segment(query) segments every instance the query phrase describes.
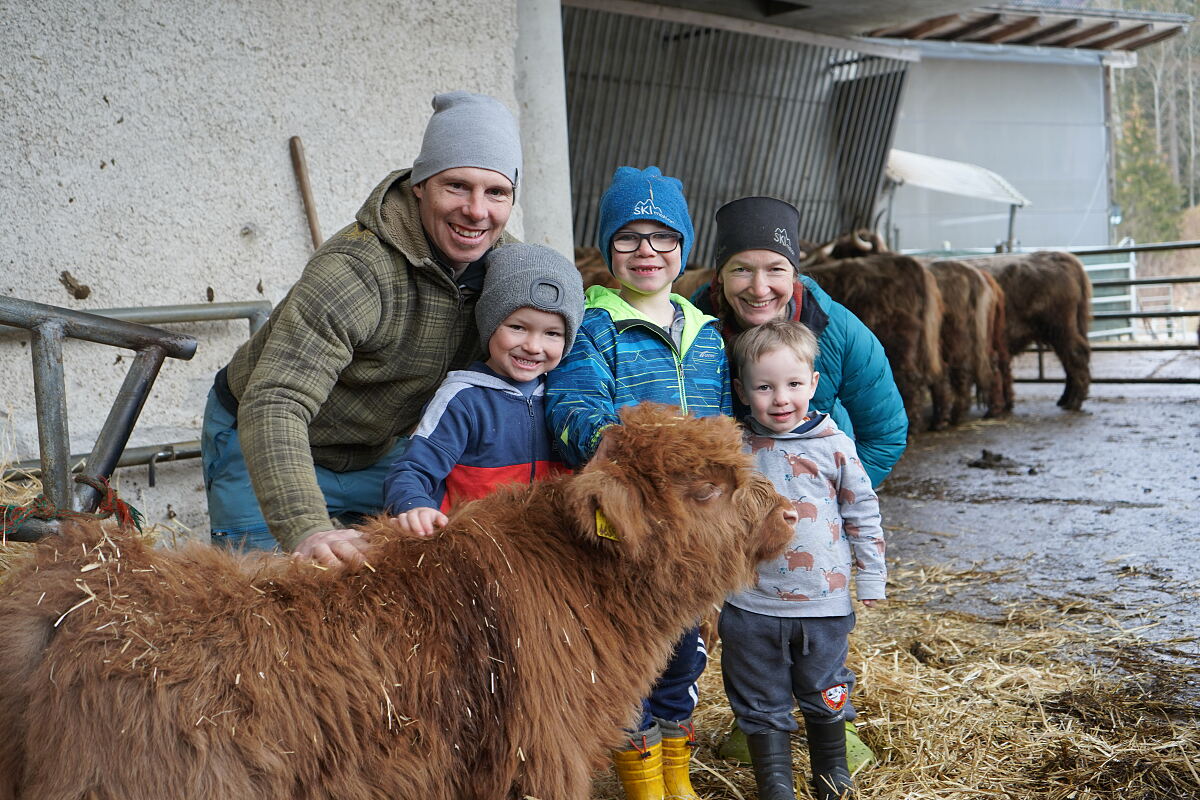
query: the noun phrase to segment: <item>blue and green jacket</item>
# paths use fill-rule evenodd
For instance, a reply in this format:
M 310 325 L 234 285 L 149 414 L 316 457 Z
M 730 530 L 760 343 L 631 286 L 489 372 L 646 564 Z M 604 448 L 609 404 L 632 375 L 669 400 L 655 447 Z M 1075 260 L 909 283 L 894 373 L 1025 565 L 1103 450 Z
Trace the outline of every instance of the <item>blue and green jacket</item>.
M 733 413 L 727 361 L 717 319 L 702 313 L 681 296 L 671 294 L 671 299 L 682 310 L 685 322 L 681 339 L 682 347 L 678 348 L 663 329 L 620 298 L 618 291 L 594 285 L 587 290 L 587 307 L 570 354 L 547 375 L 546 404 L 548 423 L 561 453 L 572 467 L 586 462 L 595 451 L 604 427 L 619 423 L 618 408 L 647 401 L 671 404 L 696 417 Z

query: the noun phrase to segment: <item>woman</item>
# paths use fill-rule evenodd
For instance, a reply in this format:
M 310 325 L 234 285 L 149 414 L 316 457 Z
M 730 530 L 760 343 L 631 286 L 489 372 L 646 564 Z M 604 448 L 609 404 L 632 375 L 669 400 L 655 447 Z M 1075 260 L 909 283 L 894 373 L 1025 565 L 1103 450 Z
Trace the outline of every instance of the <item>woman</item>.
M 742 332 L 775 318 L 800 320 L 818 335 L 819 352 L 815 367 L 822 377 L 811 406 L 830 413 L 839 427 L 854 438 L 860 457 L 875 487 L 881 484 L 905 449 L 907 436 L 906 414 L 885 354 L 877 338 L 849 310 L 832 299 L 809 277 L 797 275 L 802 252 L 797 248 L 799 213 L 792 205 L 771 197 L 747 197 L 728 203 L 717 211 L 716 271 L 712 283 L 697 290 L 692 299 L 698 308 L 721 319 L 728 348 Z

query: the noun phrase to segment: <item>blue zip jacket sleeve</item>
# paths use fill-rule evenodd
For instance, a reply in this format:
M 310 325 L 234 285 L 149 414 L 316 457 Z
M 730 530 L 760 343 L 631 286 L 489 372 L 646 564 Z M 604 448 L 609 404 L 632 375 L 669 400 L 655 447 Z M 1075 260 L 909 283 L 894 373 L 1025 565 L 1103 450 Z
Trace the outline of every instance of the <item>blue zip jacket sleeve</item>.
M 667 403 L 697 417 L 732 413 L 732 399 L 724 344 L 714 318 L 701 313 L 684 298 L 672 295 L 686 318 L 679 352 L 663 330 L 620 299 L 616 291 L 596 286 L 588 288 L 588 306 L 570 354 L 547 377 L 546 402 L 548 421 L 558 449 L 572 467 L 584 463 L 593 455 L 604 428 L 619 423 L 618 408 L 644 401 Z

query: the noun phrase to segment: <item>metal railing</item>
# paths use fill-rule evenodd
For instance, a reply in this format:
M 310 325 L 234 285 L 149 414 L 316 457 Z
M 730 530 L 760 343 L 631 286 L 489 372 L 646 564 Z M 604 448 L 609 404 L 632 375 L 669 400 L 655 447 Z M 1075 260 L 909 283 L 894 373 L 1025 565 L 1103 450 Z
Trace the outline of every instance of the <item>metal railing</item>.
M 82 474 L 107 479 L 115 468 L 165 358 L 191 359 L 198 345 L 194 338 L 138 324 L 0 295 L 0 324 L 30 330 L 43 495 L 60 510 L 93 512 L 101 499 L 95 487 L 81 483 L 72 491 L 63 355 L 63 340 L 72 338 L 136 351 L 136 355 L 92 449 L 83 463 Z M 56 529 L 56 523 L 29 518 L 5 534 L 11 539 L 33 540 Z
M 1160 252 L 1200 248 L 1200 241 L 1177 241 L 1171 242 L 1124 245 L 1111 247 L 1079 248 L 1070 251 L 1073 255 L 1082 256 L 1146 252 Z M 1092 319 L 1164 319 L 1200 317 L 1200 309 L 1163 309 L 1151 311 L 1131 310 L 1092 311 Z M 1200 351 L 1200 327 L 1198 327 L 1196 344 L 1168 344 L 1164 343 L 1142 344 L 1114 343 L 1092 344 L 1091 349 L 1095 352 Z M 1200 283 L 1200 276 L 1159 276 L 1161 277 L 1106 279 L 1092 281 L 1092 288 L 1127 287 Z M 1200 383 L 1200 378 L 1151 377 L 1147 378 L 1130 377 L 1114 378 L 1092 377 L 1091 383 L 1120 383 L 1185 384 Z M 1039 344 L 1035 349 L 1037 356 L 1038 372 L 1036 378 L 1013 378 L 1023 382 L 1060 382 L 1061 378 L 1046 378 L 1044 356 L 1047 350 Z M 1102 330 L 1102 334 L 1113 333 Z

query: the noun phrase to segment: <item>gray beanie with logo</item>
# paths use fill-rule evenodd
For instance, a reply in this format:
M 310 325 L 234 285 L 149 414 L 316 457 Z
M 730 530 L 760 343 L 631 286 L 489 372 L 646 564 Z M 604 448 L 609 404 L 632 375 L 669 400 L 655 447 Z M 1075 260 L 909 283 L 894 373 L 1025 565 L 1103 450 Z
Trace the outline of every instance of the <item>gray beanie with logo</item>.
M 434 111 L 425 129 L 420 153 L 413 163 L 410 181 L 414 186 L 445 170 L 460 167 L 473 167 L 491 170 L 505 175 L 516 188 L 522 166 L 522 150 L 517 122 L 507 107 L 493 97 L 461 91 L 438 94 L 432 100 Z
M 475 314 L 482 345 L 486 349 L 494 332 L 509 315 L 518 309 L 526 307 L 561 315 L 565 323 L 564 356 L 569 353 L 584 312 L 585 299 L 581 276 L 575 265 L 554 249 L 537 244 L 513 243 L 492 249 L 485 257 L 486 272 L 483 288 L 477 303 Z

